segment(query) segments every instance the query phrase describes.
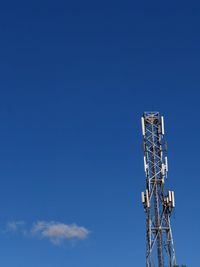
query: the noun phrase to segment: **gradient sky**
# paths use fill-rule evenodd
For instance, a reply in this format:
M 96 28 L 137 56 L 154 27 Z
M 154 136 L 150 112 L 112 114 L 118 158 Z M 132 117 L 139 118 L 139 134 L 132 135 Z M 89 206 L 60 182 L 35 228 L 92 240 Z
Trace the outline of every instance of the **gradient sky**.
M 167 187 L 175 191 L 176 209 L 172 219 L 173 232 L 178 263 L 184 263 L 188 266 L 197 266 L 199 262 L 200 217 L 199 212 L 199 194 L 200 180 L 199 173 L 200 89 L 200 77 L 199 73 L 200 57 L 200 5 L 192 1 L 79 1 L 13 1 L 1 2 L 0 15 L 0 192 L 0 266 L 10 267 L 145 267 L 145 217 L 139 194 L 145 187 L 140 117 L 145 110 L 158 110 L 165 116 L 165 127 L 168 146 L 169 176 Z M 66 240 L 61 244 L 54 244 L 50 239 L 30 234 L 32 228 L 40 221 L 48 223 L 61 223 L 70 227 L 74 224 L 88 231 L 87 237 L 80 240 Z M 14 223 L 20 227 L 14 228 Z

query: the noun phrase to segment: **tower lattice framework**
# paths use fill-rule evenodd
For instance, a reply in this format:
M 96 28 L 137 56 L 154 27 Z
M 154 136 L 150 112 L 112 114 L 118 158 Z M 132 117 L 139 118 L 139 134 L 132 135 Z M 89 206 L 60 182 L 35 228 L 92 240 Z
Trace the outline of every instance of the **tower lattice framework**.
M 146 177 L 146 190 L 141 195 L 146 215 L 146 267 L 174 267 L 176 264 L 175 252 L 174 247 L 171 227 L 170 222 L 170 218 L 172 211 L 175 206 L 174 191 L 165 191 L 165 183 L 167 176 L 168 168 L 168 164 L 166 152 L 166 144 L 164 138 L 164 118 L 157 112 L 145 112 L 141 119 L 142 125 L 144 156 L 144 166 Z

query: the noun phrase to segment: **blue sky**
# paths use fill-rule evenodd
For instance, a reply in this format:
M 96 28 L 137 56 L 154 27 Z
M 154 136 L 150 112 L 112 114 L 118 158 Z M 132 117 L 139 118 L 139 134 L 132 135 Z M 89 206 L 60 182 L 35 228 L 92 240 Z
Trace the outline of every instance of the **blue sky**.
M 167 187 L 175 190 L 176 208 L 172 221 L 177 261 L 192 266 L 197 266 L 199 259 L 199 227 L 200 223 L 199 206 L 199 153 L 200 145 L 198 141 L 200 128 L 199 120 L 200 80 L 199 70 L 200 54 L 200 30 L 199 4 L 192 1 L 170 1 L 166 2 L 156 1 L 99 1 L 36 1 L 12 1 L 1 3 L 0 14 L 0 78 L 0 228 L 0 265 L 6 267 L 65 267 L 118 267 L 145 266 L 145 217 L 140 200 L 140 193 L 145 187 L 140 117 L 145 110 L 159 110 L 165 117 L 166 136 L 168 143 L 169 177 Z M 58 231 L 51 226 L 62 228 L 65 239 L 56 243 L 51 234 Z M 73 229 L 72 239 L 68 237 Z

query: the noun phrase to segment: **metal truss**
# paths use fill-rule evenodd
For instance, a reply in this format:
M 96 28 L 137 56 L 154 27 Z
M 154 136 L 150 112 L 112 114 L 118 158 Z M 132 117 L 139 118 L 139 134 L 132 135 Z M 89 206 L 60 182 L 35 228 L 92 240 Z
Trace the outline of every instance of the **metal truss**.
M 144 156 L 144 168 L 146 176 L 146 190 L 141 195 L 146 215 L 146 267 L 172 267 L 176 265 L 176 260 L 171 227 L 170 222 L 170 218 L 172 211 L 175 206 L 174 192 L 170 191 L 166 192 L 164 187 L 167 176 L 168 168 L 168 163 L 166 153 L 166 144 L 164 140 L 164 120 L 162 116 L 160 116 L 159 112 L 145 112 L 141 119 L 142 125 Z

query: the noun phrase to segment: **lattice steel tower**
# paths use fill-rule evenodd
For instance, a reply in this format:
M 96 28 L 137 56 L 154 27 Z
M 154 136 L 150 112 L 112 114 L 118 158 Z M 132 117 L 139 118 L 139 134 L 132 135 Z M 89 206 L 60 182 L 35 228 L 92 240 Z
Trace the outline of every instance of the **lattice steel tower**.
M 176 260 L 171 227 L 170 222 L 170 218 L 172 211 L 175 206 L 174 191 L 165 192 L 165 182 L 167 177 L 168 167 L 168 163 L 166 153 L 166 144 L 164 138 L 164 120 L 162 116 L 160 116 L 159 112 L 145 112 L 141 120 L 142 126 L 144 153 L 144 166 L 146 177 L 146 190 L 141 195 L 146 215 L 146 267 L 171 267 L 176 266 Z

